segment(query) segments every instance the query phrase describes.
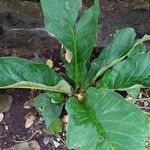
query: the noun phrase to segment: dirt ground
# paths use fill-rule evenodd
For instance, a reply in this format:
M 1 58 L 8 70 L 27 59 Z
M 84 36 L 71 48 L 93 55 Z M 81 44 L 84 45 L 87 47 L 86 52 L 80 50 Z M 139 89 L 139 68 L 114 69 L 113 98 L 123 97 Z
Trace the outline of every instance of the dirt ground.
M 33 60 L 37 54 L 43 62 L 50 58 L 54 61 L 54 69 L 59 72 L 63 74 L 63 70 L 62 65 L 60 58 L 60 50 L 61 44 L 54 38 L 49 36 L 45 31 L 43 21 L 42 13 L 39 4 L 32 1 L 27 1 L 15 0 L 7 1 L 0 0 L 0 56 L 16 56 Z M 5 94 L 9 95 L 13 98 L 9 111 L 4 113 L 4 119 L 0 123 L 0 150 L 3 150 L 8 148 L 21 142 L 18 141 L 34 140 L 37 141 L 40 146 L 40 150 L 67 150 L 65 142 L 65 133 L 56 136 L 52 135 L 49 135 L 46 131 L 43 119 L 32 106 L 33 101 L 34 97 L 41 91 L 31 90 L 21 90 L 0 90 L 0 94 Z M 143 1 L 137 0 L 100 0 L 101 8 L 101 15 L 99 19 L 99 30 L 98 39 L 95 45 L 95 51 L 93 54 L 95 58 L 98 55 L 101 49 L 106 46 L 111 37 L 111 33 L 117 29 L 129 26 L 134 27 L 137 33 L 137 37 L 141 37 L 145 34 L 150 34 L 150 1 L 148 0 Z M 25 128 L 25 119 L 27 115 L 33 115 L 35 118 L 33 125 L 29 128 Z M 87 8 L 91 6 L 93 2 L 92 0 L 84 0 L 84 8 Z M 25 103 L 29 102 L 30 106 L 29 109 L 25 108 Z M 148 49 L 150 49 L 150 45 L 148 42 L 147 45 Z M 148 110 L 150 110 L 150 104 L 147 105 Z M 58 144 L 56 147 L 56 143 Z

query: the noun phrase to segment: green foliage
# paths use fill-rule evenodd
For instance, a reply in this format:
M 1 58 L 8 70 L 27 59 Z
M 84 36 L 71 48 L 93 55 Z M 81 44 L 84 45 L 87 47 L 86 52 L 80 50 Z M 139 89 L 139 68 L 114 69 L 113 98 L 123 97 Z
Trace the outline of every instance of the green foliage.
M 44 93 L 36 97 L 34 105 L 36 109 L 39 113 L 41 113 L 44 118 L 48 132 L 52 133 L 50 134 L 55 134 L 61 132 L 62 130 L 62 122 L 59 117 L 61 113 L 64 99 L 63 95 L 62 95 L 58 93 Z
M 93 44 L 95 43 L 97 30 L 98 23 L 99 9 L 98 0 L 95 1 L 95 5 L 88 10 L 84 12 L 85 13 L 81 16 L 80 20 L 77 21 L 78 12 L 81 6 L 81 0 L 67 0 L 63 1 L 53 0 L 41 0 L 41 3 L 43 10 L 45 18 L 45 24 L 48 32 L 54 35 L 65 47 L 65 52 L 67 48 L 70 52 L 73 57 L 70 63 L 65 63 L 67 74 L 76 84 L 76 85 L 81 86 L 83 82 L 85 79 L 87 72 L 87 67 L 86 65 L 90 58 L 91 53 L 93 49 Z
M 121 29 L 116 31 L 110 44 L 103 50 L 101 54 L 90 63 L 90 59 L 93 47 L 96 40 L 99 13 L 99 0 L 96 0 L 91 8 L 87 10 L 80 16 L 77 16 L 83 2 L 80 0 L 41 0 L 41 4 L 45 20 L 45 25 L 48 32 L 59 40 L 63 46 L 61 53 L 61 57 L 66 69 L 66 80 L 46 65 L 14 57 L 0 57 L 0 88 L 23 88 L 38 89 L 47 91 L 35 98 L 35 107 L 39 113 L 43 116 L 49 133 L 55 134 L 61 132 L 63 129 L 63 125 L 60 117 L 64 104 L 66 108 L 69 118 L 67 126 L 67 145 L 69 149 L 94 150 L 145 150 L 145 142 L 150 136 L 150 120 L 144 113 L 133 104 L 127 101 L 120 95 L 115 92 L 115 90 L 126 90 L 132 97 L 137 97 L 140 88 L 146 87 L 150 88 L 150 54 L 147 50 L 143 42 L 149 40 L 150 40 L 150 36 L 146 35 L 141 39 L 135 39 L 136 35 L 134 29 L 130 28 Z M 69 60 L 65 57 L 69 54 Z
M 111 89 L 116 89 L 121 90 L 129 88 L 133 86 L 144 87 L 150 87 L 150 54 L 148 51 L 147 53 L 143 53 L 137 54 L 133 56 L 126 59 L 119 63 L 111 69 L 106 72 L 102 78 L 102 79 L 97 82 L 97 86 L 98 88 L 103 87 L 107 87 Z
M 74 148 L 78 149 L 87 150 L 93 149 L 91 150 L 127 150 L 125 149 L 133 150 L 131 149 L 140 150 L 145 149 L 144 141 L 150 134 L 150 123 L 149 118 L 144 115 L 138 108 L 134 107 L 128 102 L 124 100 L 121 96 L 111 90 L 103 89 L 98 90 L 94 88 L 89 88 L 86 93 L 84 99 L 84 103 L 79 103 L 76 98 L 71 98 L 67 103 L 67 110 L 69 113 L 68 131 L 67 136 L 68 137 L 67 142 L 70 149 Z

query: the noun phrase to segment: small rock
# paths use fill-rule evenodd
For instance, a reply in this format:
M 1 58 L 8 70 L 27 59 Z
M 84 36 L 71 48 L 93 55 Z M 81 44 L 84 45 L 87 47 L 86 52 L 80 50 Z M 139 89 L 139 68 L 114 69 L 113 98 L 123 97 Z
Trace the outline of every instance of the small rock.
M 60 143 L 56 142 L 57 141 L 52 140 L 54 144 L 55 148 L 59 147 Z
M 43 142 L 46 146 L 50 141 L 50 138 L 48 137 L 44 137 Z
M 59 137 L 57 138 L 56 138 L 59 143 L 61 140 Z
M 144 107 L 148 107 L 149 106 L 149 102 L 148 101 L 144 101 Z
M 54 67 L 55 72 L 56 71 L 60 71 L 61 69 L 58 67 Z
M 33 124 L 36 118 L 35 117 L 35 116 L 30 113 L 26 115 L 25 118 L 26 122 L 25 120 L 25 128 L 30 128 Z
M 34 105 L 34 101 L 35 100 L 31 99 L 25 102 L 23 107 L 26 109 L 29 109 L 33 107 Z M 31 94 L 32 94 L 32 93 L 31 92 Z
M 7 112 L 10 108 L 12 100 L 12 97 L 9 95 L 0 95 L 0 113 Z
M 4 114 L 2 113 L 0 113 L 0 122 L 3 120 L 4 116 Z
M 8 130 L 8 126 L 6 124 L 5 126 L 5 130 Z
M 28 102 L 25 102 L 24 106 L 22 106 L 26 109 L 30 109 L 31 108 L 28 104 Z
M 63 120 L 64 123 L 68 123 L 68 115 L 64 115 L 62 120 Z
M 37 123 L 40 124 L 42 124 L 44 121 L 45 120 L 41 117 L 39 118 Z
M 27 142 L 19 144 L 16 145 L 6 149 L 7 150 L 40 150 L 40 147 L 37 141 L 29 141 L 31 142 Z

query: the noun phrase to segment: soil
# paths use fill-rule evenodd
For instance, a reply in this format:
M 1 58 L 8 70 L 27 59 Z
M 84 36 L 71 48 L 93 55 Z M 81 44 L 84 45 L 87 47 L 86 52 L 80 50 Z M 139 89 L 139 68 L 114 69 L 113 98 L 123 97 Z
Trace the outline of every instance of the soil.
M 63 74 L 64 70 L 61 63 L 60 54 L 60 50 L 61 46 L 59 42 L 53 37 L 48 36 L 44 29 L 42 13 L 40 8 L 38 4 L 34 2 L 25 1 L 17 0 L 17 7 L 16 2 L 12 1 L 7 1 L 0 0 L 0 5 L 3 4 L 4 5 L 3 9 L 4 10 L 0 9 L 0 56 L 16 56 L 33 60 L 37 55 L 44 63 L 46 60 L 51 58 L 54 62 L 54 69 L 60 68 L 59 72 Z M 47 134 L 45 127 L 44 122 L 41 117 L 33 107 L 25 110 L 24 105 L 27 101 L 32 101 L 40 91 L 32 90 L 0 90 L 0 94 L 6 94 L 11 95 L 13 99 L 10 110 L 4 113 L 4 118 L 0 124 L 0 150 L 3 150 L 14 145 L 19 143 L 16 141 L 24 141 L 28 139 L 33 135 L 34 135 L 31 140 L 35 140 L 39 143 L 41 150 L 66 150 L 65 140 L 64 133 L 56 136 Z M 115 30 L 123 27 L 130 26 L 134 27 L 137 32 L 137 37 L 141 37 L 145 34 L 150 34 L 150 23 L 150 19 L 149 4 L 149 0 L 145 1 L 145 6 L 142 2 L 134 0 L 132 2 L 128 0 L 123 1 L 121 0 L 101 0 L 101 13 L 98 39 L 94 49 L 93 57 L 95 57 L 101 52 L 102 48 L 106 46 L 111 37 L 111 33 Z M 28 129 L 25 128 L 25 116 L 30 113 L 34 115 L 36 119 L 33 125 Z M 93 2 L 92 0 L 84 0 L 84 7 L 87 8 L 91 6 Z M 43 143 L 44 137 L 49 137 L 50 141 L 47 145 Z M 53 140 L 58 142 L 60 144 L 58 148 L 55 147 Z M 25 7 L 29 8 L 31 11 L 26 11 Z M 150 48 L 149 43 L 147 43 L 148 50 Z M 32 9 L 30 9 L 31 4 L 32 2 Z M 18 4 L 20 9 L 18 11 Z M 149 109 L 150 105 L 147 106 Z

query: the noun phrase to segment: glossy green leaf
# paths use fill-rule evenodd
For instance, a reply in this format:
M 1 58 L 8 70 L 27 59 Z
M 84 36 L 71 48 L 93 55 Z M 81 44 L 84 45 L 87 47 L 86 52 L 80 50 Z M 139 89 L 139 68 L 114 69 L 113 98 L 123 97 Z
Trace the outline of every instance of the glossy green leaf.
M 53 104 L 52 101 L 61 101 L 57 99 L 59 98 L 63 99 L 63 96 L 58 93 L 44 93 L 40 95 L 35 98 L 35 101 L 34 106 L 38 112 L 40 112 L 44 118 L 46 124 L 46 128 L 47 128 L 49 133 L 54 134 L 58 133 L 62 131 L 62 122 L 59 117 L 61 113 L 62 109 L 62 104 L 58 105 L 57 104 Z
M 98 23 L 99 9 L 99 1 L 95 0 L 95 4 L 88 10 L 84 12 L 78 22 L 77 20 L 78 12 L 81 6 L 81 0 L 75 0 L 77 1 L 71 0 L 46 0 L 48 1 L 42 0 L 41 2 L 44 14 L 45 20 L 45 24 L 48 32 L 52 34 L 64 45 L 65 49 L 69 51 L 72 56 L 71 61 L 66 64 L 66 68 L 67 74 L 71 79 L 75 81 L 76 85 L 81 85 L 84 80 L 87 73 L 86 63 L 87 63 L 90 57 L 91 53 L 93 49 L 93 46 L 96 40 L 96 36 Z
M 0 57 L 0 87 L 1 89 L 6 88 L 21 88 L 34 89 L 38 89 L 52 91 L 60 92 L 68 94 L 71 94 L 71 91 L 70 86 L 60 75 L 56 73 L 52 70 L 46 65 L 38 63 L 36 63 L 23 59 L 15 57 Z
M 131 103 L 122 98 L 120 95 L 110 90 L 104 89 L 98 90 L 94 88 L 89 88 L 83 102 L 79 102 L 76 98 L 73 98 L 67 102 L 67 106 L 66 107 L 69 114 L 69 117 L 67 131 L 67 144 L 70 149 L 87 150 L 145 150 L 145 140 L 147 140 L 150 135 L 150 121 L 148 117 L 139 109 Z
M 109 68 L 111 67 L 125 58 L 127 54 L 133 46 L 134 44 L 135 33 L 133 29 L 131 28 L 124 28 L 126 29 L 117 30 L 113 37 L 113 39 L 110 43 L 102 52 L 91 64 L 91 67 L 88 73 L 88 74 L 84 87 L 87 87 L 89 83 L 89 82 L 93 81 L 93 82 L 100 76 Z
M 123 90 L 127 89 L 131 87 L 150 87 L 150 53 L 141 53 L 143 54 L 139 54 L 132 56 L 134 57 L 129 57 L 129 58 L 119 63 L 111 69 L 106 72 L 102 78 L 102 79 L 97 82 L 97 87 L 99 88 L 103 87 L 113 89 Z

